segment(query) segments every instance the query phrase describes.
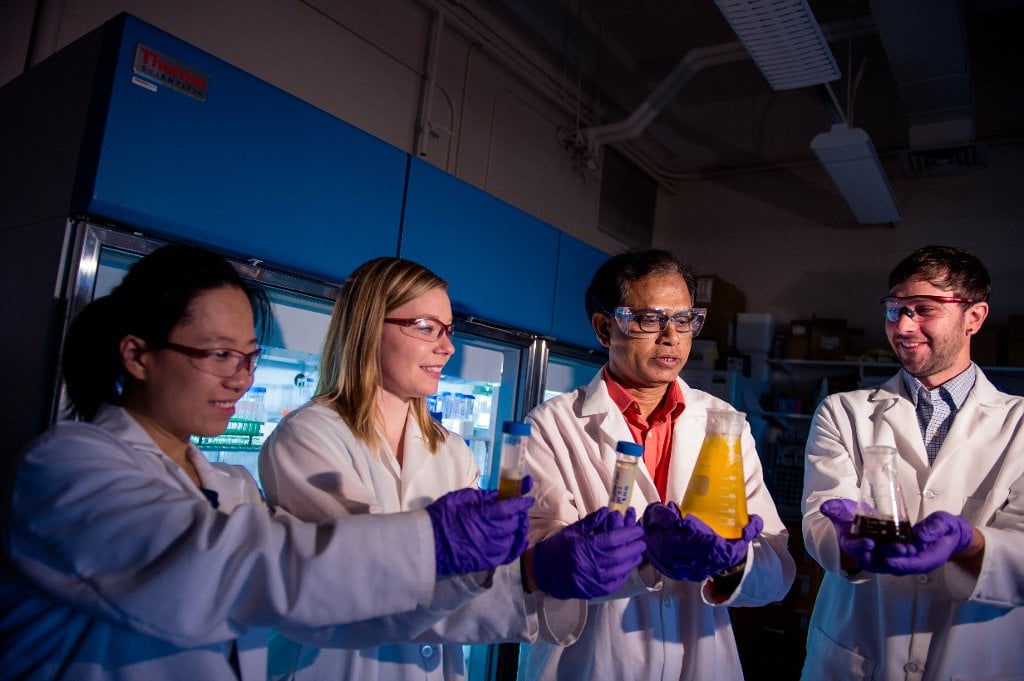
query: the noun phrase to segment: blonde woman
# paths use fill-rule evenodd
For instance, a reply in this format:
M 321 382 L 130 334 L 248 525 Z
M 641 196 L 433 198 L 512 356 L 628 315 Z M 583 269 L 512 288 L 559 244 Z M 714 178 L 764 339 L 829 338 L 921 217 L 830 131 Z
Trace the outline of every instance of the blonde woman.
M 452 314 L 445 281 L 420 264 L 397 258 L 377 258 L 361 265 L 343 286 L 334 310 L 321 361 L 321 381 L 314 399 L 282 420 L 264 446 L 260 456 L 260 477 L 270 501 L 305 520 L 320 521 L 347 515 L 385 513 L 423 508 L 445 493 L 464 489 L 491 499 L 495 493 L 476 490 L 479 474 L 471 452 L 460 436 L 446 430 L 429 416 L 424 399 L 437 391 L 442 370 L 454 352 Z M 458 679 L 465 676 L 462 643 L 534 640 L 539 633 L 558 643 L 570 643 L 582 626 L 585 609 L 578 600 L 611 594 L 641 561 L 644 545 L 634 519 L 603 511 L 582 520 L 527 552 L 521 562 L 476 573 L 487 589 L 466 604 L 440 582 L 432 604 L 412 612 L 350 627 L 344 646 L 319 649 L 279 638 L 271 644 L 271 674 L 273 678 Z M 559 600 L 548 603 L 542 633 L 536 611 L 545 595 Z M 395 561 L 403 560 L 402 547 L 396 546 Z

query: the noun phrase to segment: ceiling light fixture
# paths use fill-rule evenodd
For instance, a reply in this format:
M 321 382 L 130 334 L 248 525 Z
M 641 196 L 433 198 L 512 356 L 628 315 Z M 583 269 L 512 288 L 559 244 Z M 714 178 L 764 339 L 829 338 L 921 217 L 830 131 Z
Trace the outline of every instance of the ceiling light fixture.
M 805 0 L 715 0 L 715 3 L 773 90 L 785 90 L 817 85 L 840 78 L 839 68 L 814 16 Z
M 893 195 L 892 190 L 873 144 L 865 131 L 858 128 L 850 128 L 844 123 L 837 123 L 827 132 L 819 134 L 811 141 L 811 149 L 825 168 L 857 219 L 862 224 L 894 223 L 902 220 L 902 215 Z
M 716 4 L 774 91 L 821 85 L 835 99 L 828 83 L 839 78 L 840 71 L 817 22 L 805 0 L 715 0 Z M 893 223 L 903 219 L 874 146 L 864 130 L 849 127 L 837 105 L 834 112 L 837 121 L 828 132 L 819 134 L 812 140 L 811 147 L 851 209 L 857 221 L 863 224 Z

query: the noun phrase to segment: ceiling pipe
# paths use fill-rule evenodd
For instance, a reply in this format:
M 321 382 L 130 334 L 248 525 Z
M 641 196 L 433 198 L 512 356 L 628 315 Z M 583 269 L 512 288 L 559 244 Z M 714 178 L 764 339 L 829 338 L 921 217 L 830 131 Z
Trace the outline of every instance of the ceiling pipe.
M 427 155 L 427 143 L 429 135 L 434 134 L 430 118 L 433 94 L 437 76 L 437 56 L 444 26 L 445 14 L 443 9 L 436 6 L 433 10 L 433 16 L 430 34 L 416 124 L 414 150 L 415 155 L 421 158 Z
M 572 133 L 564 133 L 562 137 L 563 144 L 585 159 L 591 168 L 596 167 L 596 158 L 602 146 L 639 137 L 681 90 L 701 71 L 710 67 L 726 65 L 751 60 L 750 54 L 738 40 L 711 46 L 691 49 L 649 96 L 625 119 L 612 123 L 580 129 Z M 837 41 L 874 33 L 876 29 L 871 17 L 861 17 L 852 22 L 842 21 L 822 26 L 821 30 L 827 41 Z M 658 169 L 656 174 L 666 180 L 686 178 L 688 173 L 677 174 L 667 169 Z
M 870 0 L 872 13 L 907 115 L 910 149 L 930 148 L 970 143 L 974 141 L 975 131 L 966 32 L 961 4 L 958 0 L 902 0 L 898 2 Z

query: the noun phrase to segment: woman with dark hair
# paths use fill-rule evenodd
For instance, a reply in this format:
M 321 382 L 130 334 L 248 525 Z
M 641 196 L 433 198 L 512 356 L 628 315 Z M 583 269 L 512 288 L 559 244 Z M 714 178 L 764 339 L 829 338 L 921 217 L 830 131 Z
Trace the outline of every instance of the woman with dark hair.
M 453 353 L 453 317 L 446 282 L 428 269 L 407 259 L 384 257 L 365 262 L 346 281 L 336 303 L 321 360 L 321 380 L 314 399 L 282 420 L 261 449 L 259 475 L 270 500 L 306 521 L 321 521 L 340 516 L 362 516 L 418 509 L 451 490 L 474 491 L 480 476 L 471 451 L 460 436 L 445 429 L 428 415 L 424 399 L 437 391 L 441 372 Z M 342 646 L 326 644 L 320 649 L 278 636 L 271 641 L 271 678 L 426 680 L 454 681 L 466 675 L 461 644 L 506 641 L 530 641 L 539 636 L 561 645 L 573 642 L 585 618 L 586 600 L 613 592 L 640 562 L 645 545 L 633 518 L 601 509 L 527 551 L 521 564 L 498 567 L 488 578 L 493 586 L 440 620 L 428 609 L 381 619 L 372 626 L 351 626 Z M 543 601 L 543 593 L 558 601 Z
M 30 444 L 20 460 L 5 514 L 3 554 L 0 563 L 0 666 L 6 679 L 265 679 L 268 626 L 302 640 L 333 641 L 336 625 L 429 606 L 446 588 L 468 599 L 486 588 L 477 574 L 518 558 L 525 547 L 527 499 L 498 501 L 466 490 L 409 513 L 366 516 L 313 526 L 268 508 L 243 467 L 209 463 L 189 438 L 223 433 L 239 397 L 251 386 L 258 353 L 255 322 L 269 320 L 267 300 L 218 255 L 195 247 L 171 244 L 138 261 L 112 295 L 96 300 L 73 322 L 65 342 L 63 369 L 72 413 L 85 420 L 61 422 Z

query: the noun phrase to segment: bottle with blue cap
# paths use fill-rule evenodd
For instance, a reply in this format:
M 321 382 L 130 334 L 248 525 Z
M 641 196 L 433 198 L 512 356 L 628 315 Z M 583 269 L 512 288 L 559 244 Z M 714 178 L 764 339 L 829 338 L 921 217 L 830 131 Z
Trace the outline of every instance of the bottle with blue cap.
M 526 474 L 525 465 L 526 450 L 531 433 L 531 425 L 526 423 L 513 421 L 505 421 L 502 427 L 502 442 L 500 456 L 498 491 L 498 497 L 503 499 L 522 495 L 522 481 Z
M 617 455 L 608 504 L 608 508 L 613 511 L 617 510 L 624 514 L 631 504 L 631 496 L 637 470 L 638 463 L 644 452 L 643 446 L 630 441 L 619 441 L 616 447 Z

